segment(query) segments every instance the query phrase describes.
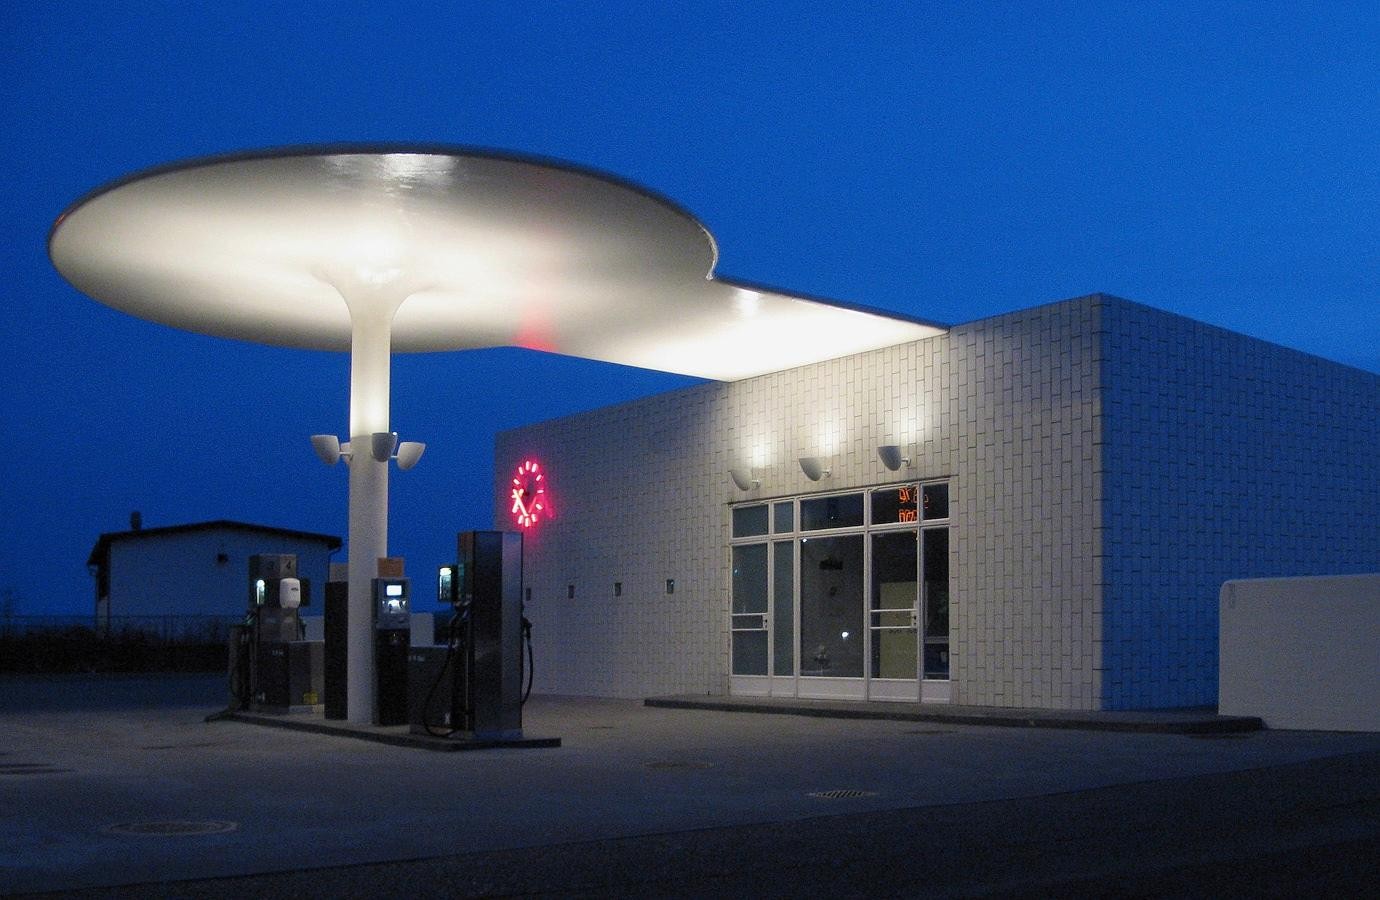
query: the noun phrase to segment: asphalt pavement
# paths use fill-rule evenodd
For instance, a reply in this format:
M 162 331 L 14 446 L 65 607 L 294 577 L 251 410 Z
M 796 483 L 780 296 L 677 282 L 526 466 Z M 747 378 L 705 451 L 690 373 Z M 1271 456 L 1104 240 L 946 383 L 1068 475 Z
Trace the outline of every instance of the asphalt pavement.
M 844 719 L 646 707 L 636 701 L 535 697 L 524 712 L 527 731 L 562 737 L 562 747 L 445 754 L 234 722 L 203 722 L 224 698 L 221 678 L 196 676 L 105 677 L 0 678 L 0 892 L 129 897 L 328 896 L 963 896 L 980 895 L 1282 896 L 1302 891 L 1361 896 L 1380 873 L 1380 735 L 1271 731 L 1194 735 Z

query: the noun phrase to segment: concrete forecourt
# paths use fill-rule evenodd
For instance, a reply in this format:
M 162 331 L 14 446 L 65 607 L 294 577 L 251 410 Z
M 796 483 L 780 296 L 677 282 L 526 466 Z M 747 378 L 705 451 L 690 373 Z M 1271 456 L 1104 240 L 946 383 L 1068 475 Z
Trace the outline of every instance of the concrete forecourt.
M 439 753 L 233 722 L 204 722 L 224 696 L 221 676 L 7 676 L 0 691 L 0 893 L 140 897 L 447 895 L 797 895 L 806 890 L 862 895 L 933 895 L 1010 893 L 1222 895 L 1261 886 L 1356 894 L 1380 872 L 1380 734 L 1266 731 L 1190 735 L 814 717 L 649 707 L 632 700 L 534 697 L 524 715 L 532 730 L 562 734 L 562 748 Z

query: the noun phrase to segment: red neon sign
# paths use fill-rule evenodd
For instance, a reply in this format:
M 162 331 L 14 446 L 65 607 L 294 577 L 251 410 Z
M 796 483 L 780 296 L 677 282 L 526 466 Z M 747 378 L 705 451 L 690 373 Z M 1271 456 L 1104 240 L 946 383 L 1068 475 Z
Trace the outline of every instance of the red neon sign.
M 513 504 L 510 510 L 518 524 L 525 529 L 533 526 L 546 506 L 545 499 L 544 475 L 541 473 L 539 464 L 530 460 L 526 460 L 517 467 L 516 476 L 512 479 L 513 487 L 511 493 Z

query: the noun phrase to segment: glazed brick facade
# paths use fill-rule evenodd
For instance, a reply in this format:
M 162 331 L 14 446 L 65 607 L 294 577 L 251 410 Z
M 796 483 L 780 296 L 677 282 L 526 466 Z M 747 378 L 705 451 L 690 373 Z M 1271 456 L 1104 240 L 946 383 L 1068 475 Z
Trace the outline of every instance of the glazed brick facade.
M 956 326 L 945 335 L 732 383 L 708 384 L 501 433 L 496 445 L 495 524 L 509 529 L 511 473 L 525 458 L 538 460 L 549 474 L 553 517 L 528 533 L 525 573 L 536 631 L 537 690 L 554 693 L 635 696 L 729 690 L 729 510 L 732 503 L 947 478 L 951 496 L 951 669 L 954 703 L 1078 709 L 1184 706 L 1216 702 L 1216 593 L 1226 578 L 1380 570 L 1379 377 L 1114 298 L 1095 295 Z M 884 469 L 875 448 L 899 443 L 913 463 L 898 473 Z M 800 456 L 821 456 L 832 474 L 818 483 L 807 481 L 796 462 Z M 750 467 L 761 486 L 739 492 L 727 474 L 733 467 Z

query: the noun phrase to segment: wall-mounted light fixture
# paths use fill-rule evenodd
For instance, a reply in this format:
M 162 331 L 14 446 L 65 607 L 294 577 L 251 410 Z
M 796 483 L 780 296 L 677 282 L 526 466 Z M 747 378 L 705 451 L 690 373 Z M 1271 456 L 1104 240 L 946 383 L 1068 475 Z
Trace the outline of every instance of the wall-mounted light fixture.
M 900 447 L 896 445 L 884 445 L 877 448 L 879 457 L 888 470 L 895 471 L 904 466 L 909 467 L 911 461 L 909 457 L 903 456 Z
M 398 435 L 392 431 L 384 433 L 372 433 L 371 438 L 372 457 L 379 462 L 387 462 L 393 455 L 398 443 Z
M 371 433 L 371 454 L 376 461 L 385 462 L 395 458 L 400 470 L 408 470 L 415 466 L 420 459 L 426 447 L 424 442 L 399 442 L 395 432 Z M 343 458 L 348 464 L 354 456 L 351 442 L 341 443 L 336 436 L 327 434 L 311 435 L 311 442 L 314 450 L 323 463 L 329 466 L 334 465 Z
M 759 487 L 761 483 L 759 479 L 753 478 L 751 470 L 747 468 L 733 468 L 728 471 L 735 486 L 741 491 L 748 491 Z
M 352 455 L 350 442 L 342 444 L 335 435 L 325 434 L 311 435 L 311 442 L 314 450 L 323 463 L 329 466 L 334 466 L 343 456 L 348 462 Z
M 801 457 L 798 461 L 802 471 L 809 480 L 814 481 L 818 481 L 823 477 L 828 477 L 831 473 L 831 469 L 824 466 L 821 460 L 816 457 Z

